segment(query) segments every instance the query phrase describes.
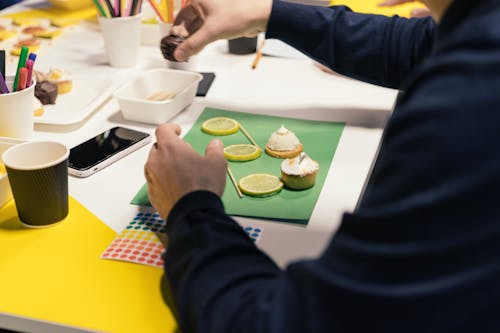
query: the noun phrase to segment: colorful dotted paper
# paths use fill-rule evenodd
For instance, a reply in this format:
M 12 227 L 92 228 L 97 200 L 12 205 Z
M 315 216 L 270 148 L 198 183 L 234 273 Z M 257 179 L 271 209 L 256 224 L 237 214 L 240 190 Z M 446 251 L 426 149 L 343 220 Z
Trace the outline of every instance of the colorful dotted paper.
M 254 243 L 257 243 L 262 233 L 263 229 L 261 228 L 256 228 L 249 226 L 248 226 L 243 227 L 243 228 L 247 235 L 251 238 Z
M 104 259 L 118 260 L 159 267 L 163 267 L 163 262 L 162 255 L 165 249 L 163 244 L 159 238 L 167 239 L 161 236 L 166 235 L 165 222 L 158 213 L 147 213 L 139 212 L 127 226 L 112 242 L 101 256 Z M 243 229 L 253 242 L 257 243 L 264 229 L 244 225 Z
M 165 234 L 165 223 L 157 213 L 144 213 L 140 212 L 136 216 L 119 235 L 115 238 L 102 255 L 100 258 L 126 261 L 158 267 L 163 267 L 162 253 L 164 252 L 164 247 L 157 235 Z

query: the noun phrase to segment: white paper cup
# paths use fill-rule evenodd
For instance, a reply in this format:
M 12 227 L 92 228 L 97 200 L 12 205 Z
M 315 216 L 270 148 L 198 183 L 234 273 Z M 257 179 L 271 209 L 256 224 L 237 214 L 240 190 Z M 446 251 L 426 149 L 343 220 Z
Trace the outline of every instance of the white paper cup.
M 36 228 L 46 227 L 64 219 L 68 213 L 68 163 L 69 149 L 64 145 L 58 142 L 44 141 L 38 142 L 34 141 L 15 145 L 5 151 L 2 156 L 2 161 L 6 168 L 10 184 L 14 198 L 19 218 L 25 226 Z
M 31 86 L 23 90 L 6 94 L 0 94 L 0 137 L 9 137 L 23 139 L 31 139 L 33 135 L 33 130 L 34 122 L 33 117 L 35 96 L 34 95 L 35 83 L 32 82 Z M 8 76 L 6 82 L 9 89 L 11 92 L 14 78 L 13 76 Z
M 139 56 L 141 37 L 141 18 L 139 14 L 134 16 L 126 17 L 116 17 L 112 18 L 102 17 L 98 18 L 104 39 L 108 60 L 111 66 L 124 68 L 125 67 L 131 67 L 137 64 Z

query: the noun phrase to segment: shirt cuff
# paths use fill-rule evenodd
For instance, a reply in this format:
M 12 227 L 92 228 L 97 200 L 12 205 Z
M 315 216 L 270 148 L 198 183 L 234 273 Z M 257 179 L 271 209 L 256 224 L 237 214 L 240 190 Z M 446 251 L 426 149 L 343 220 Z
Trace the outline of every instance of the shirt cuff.
M 168 216 L 167 221 L 173 221 L 180 219 L 186 216 L 195 211 L 200 210 L 211 210 L 209 211 L 224 213 L 224 207 L 221 200 L 219 196 L 212 192 L 205 190 L 199 190 L 188 193 L 180 199 L 179 199 L 172 209 Z M 172 224 L 169 222 L 167 224 L 167 229 L 169 224 Z

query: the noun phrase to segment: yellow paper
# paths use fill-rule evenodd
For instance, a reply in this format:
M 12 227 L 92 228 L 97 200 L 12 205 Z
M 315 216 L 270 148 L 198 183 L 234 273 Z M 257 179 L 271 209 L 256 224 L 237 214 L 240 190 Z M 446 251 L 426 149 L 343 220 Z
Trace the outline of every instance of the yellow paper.
M 152 332 L 175 332 L 176 324 L 160 293 L 160 280 L 163 273 L 162 269 L 130 263 L 100 259 L 102 253 L 116 236 L 116 233 L 76 201 L 70 197 L 70 212 L 67 218 L 57 225 L 43 229 L 28 229 L 22 226 L 18 220 L 13 200 L 0 208 L 0 300 L 0 312 L 33 318 L 105 332 L 123 333 Z
M 76 10 L 67 10 L 60 8 L 49 6 L 10 14 L 2 15 L 0 17 L 13 18 L 13 22 L 18 22 L 24 24 L 21 26 L 37 25 L 40 19 L 46 19 L 50 20 L 52 25 L 59 27 L 63 27 L 71 24 L 75 24 L 83 20 L 92 18 L 96 16 L 96 8 L 90 7 Z
M 346 5 L 354 11 L 362 13 L 367 13 L 380 14 L 390 16 L 397 15 L 405 17 L 409 17 L 412 10 L 416 8 L 422 8 L 423 4 L 416 2 L 412 2 L 399 5 L 391 7 L 379 7 L 378 4 L 384 1 L 382 0 L 332 0 L 329 5 Z
M 33 26 L 37 26 L 39 24 L 39 20 L 35 18 L 31 17 L 17 16 L 19 17 L 13 17 L 13 19 L 12 23 L 15 25 L 23 27 Z
M 16 31 L 4 30 L 0 30 L 0 41 L 4 41 L 9 39 L 17 35 L 17 33 Z

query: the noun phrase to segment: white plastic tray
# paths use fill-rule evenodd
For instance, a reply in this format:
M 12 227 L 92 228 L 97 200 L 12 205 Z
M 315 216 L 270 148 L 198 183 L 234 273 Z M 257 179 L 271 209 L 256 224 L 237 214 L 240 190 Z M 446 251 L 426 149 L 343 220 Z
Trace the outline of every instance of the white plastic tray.
M 119 80 L 115 76 L 108 73 L 96 71 L 80 71 L 72 75 L 73 87 L 71 92 L 58 96 L 55 105 L 44 105 L 45 112 L 42 116 L 34 117 L 34 122 L 41 124 L 68 125 L 80 122 L 85 119 L 110 97 L 120 84 Z

